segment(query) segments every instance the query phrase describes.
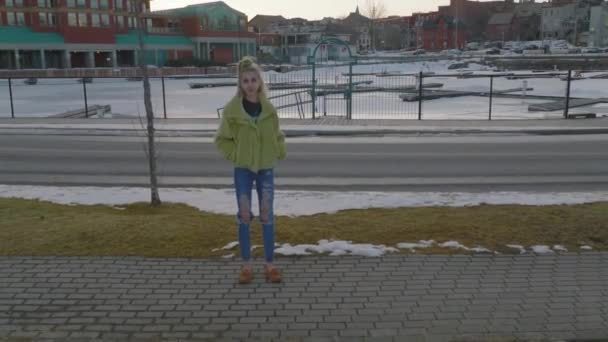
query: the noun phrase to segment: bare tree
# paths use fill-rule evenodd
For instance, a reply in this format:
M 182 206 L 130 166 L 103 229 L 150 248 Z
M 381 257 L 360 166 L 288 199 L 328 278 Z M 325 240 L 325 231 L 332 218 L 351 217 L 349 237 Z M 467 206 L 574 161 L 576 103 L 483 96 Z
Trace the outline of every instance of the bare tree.
M 367 16 L 370 20 L 370 30 L 371 46 L 374 51 L 376 47 L 376 32 L 375 28 L 377 20 L 384 17 L 387 11 L 383 1 L 381 0 L 366 0 L 365 6 L 363 11 L 365 16 Z
M 144 38 L 146 27 L 146 22 L 144 10 L 146 4 L 146 0 L 136 0 L 137 9 L 139 30 L 138 28 L 139 52 L 139 59 L 138 63 L 143 77 L 144 99 L 144 103 L 146 112 L 147 126 L 147 155 L 149 163 L 149 167 L 151 194 L 151 205 L 156 206 L 161 205 L 161 202 L 158 189 L 157 170 L 157 158 L 155 146 L 154 114 L 151 99 L 151 91 L 148 68 L 145 56 L 145 45 Z

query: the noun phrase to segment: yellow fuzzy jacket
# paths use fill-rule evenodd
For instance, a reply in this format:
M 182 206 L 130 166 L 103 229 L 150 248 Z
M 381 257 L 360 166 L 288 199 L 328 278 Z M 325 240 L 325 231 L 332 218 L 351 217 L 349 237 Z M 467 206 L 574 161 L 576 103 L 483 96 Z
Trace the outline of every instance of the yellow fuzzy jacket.
M 224 107 L 220 125 L 215 137 L 215 143 L 218 149 L 225 159 L 232 162 L 237 167 L 246 168 L 254 172 L 265 169 L 272 169 L 277 161 L 286 157 L 286 150 L 285 137 L 280 129 L 277 112 L 273 105 L 265 98 L 259 98 L 263 110 L 256 121 L 246 112 L 242 104 L 244 98 L 236 96 Z

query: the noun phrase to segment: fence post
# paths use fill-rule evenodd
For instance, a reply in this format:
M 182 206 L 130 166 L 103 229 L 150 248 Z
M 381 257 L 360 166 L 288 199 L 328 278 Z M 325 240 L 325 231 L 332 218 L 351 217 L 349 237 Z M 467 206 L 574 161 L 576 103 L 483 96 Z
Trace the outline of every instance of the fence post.
M 164 118 L 166 120 L 167 118 L 166 101 L 165 84 L 164 73 L 162 70 L 161 72 L 162 89 L 163 99 Z
M 349 80 L 347 106 L 347 119 L 350 120 L 352 119 L 352 95 L 353 91 L 352 76 L 353 69 L 352 66 L 352 62 L 350 62 L 349 65 Z
M 564 118 L 568 120 L 569 114 L 570 92 L 571 90 L 571 80 L 572 72 L 571 68 L 568 72 L 567 83 L 566 95 L 566 99 L 564 113 Z
M 315 64 L 313 60 L 312 67 L 312 80 L 311 89 L 312 109 L 312 119 L 316 119 L 316 100 L 315 73 Z
M 424 72 L 420 71 L 419 76 L 419 101 L 418 116 L 418 120 L 422 120 L 422 109 L 423 89 L 423 73 Z
M 82 80 L 84 96 L 85 108 L 85 118 L 89 118 L 88 107 L 87 91 L 86 86 L 86 78 L 84 77 L 83 76 Z
M 9 86 L 9 93 L 11 109 L 11 118 L 13 119 L 15 118 L 14 109 L 13 97 L 12 88 L 12 80 L 9 76 L 8 80 Z
M 492 111 L 493 93 L 493 76 L 490 76 L 490 87 L 489 104 L 489 120 L 492 120 Z

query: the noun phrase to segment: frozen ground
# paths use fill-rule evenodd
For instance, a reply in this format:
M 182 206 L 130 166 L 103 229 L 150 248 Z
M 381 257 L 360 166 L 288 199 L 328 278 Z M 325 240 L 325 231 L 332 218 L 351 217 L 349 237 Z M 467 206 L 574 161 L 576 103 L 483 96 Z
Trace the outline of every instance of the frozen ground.
M 571 204 L 604 201 L 608 200 L 608 193 L 603 192 L 581 193 L 549 193 L 545 194 L 512 192 L 480 193 L 406 193 L 278 191 L 276 195 L 276 214 L 281 215 L 297 216 L 334 212 L 347 209 L 441 206 L 457 207 L 484 204 L 523 204 L 534 205 Z M 146 202 L 149 197 L 149 190 L 142 188 L 53 187 L 0 185 L 0 197 L 11 198 L 39 199 L 64 204 L 104 204 L 113 206 L 120 211 L 123 205 L 136 202 Z M 323 253 L 331 256 L 352 255 L 376 257 L 405 250 L 412 252 L 435 246 L 448 249 L 455 249 L 479 253 L 497 253 L 482 246 L 466 246 L 456 241 L 439 242 L 431 240 L 421 240 L 417 242 L 398 242 L 394 247 L 390 246 L 338 241 L 321 240 L 314 244 L 292 245 L 288 243 L 279 243 L 275 252 L 287 256 Z M 233 190 L 189 189 L 161 189 L 160 194 L 163 201 L 186 203 L 202 210 L 222 214 L 233 215 L 235 206 Z M 527 246 L 512 244 L 506 246 L 522 254 L 523 253 L 549 254 L 569 251 L 561 245 L 549 246 L 540 245 Z M 233 258 L 239 243 L 235 241 L 213 251 L 227 250 L 226 258 Z M 587 251 L 593 249 L 589 246 L 579 245 L 580 250 Z M 254 200 L 254 213 L 257 205 Z

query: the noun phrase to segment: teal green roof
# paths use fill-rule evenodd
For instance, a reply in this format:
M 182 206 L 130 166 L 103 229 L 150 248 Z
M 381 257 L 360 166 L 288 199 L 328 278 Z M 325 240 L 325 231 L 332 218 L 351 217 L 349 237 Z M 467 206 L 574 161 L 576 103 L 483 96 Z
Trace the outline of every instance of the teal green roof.
M 0 26 L 0 44 L 64 44 L 64 37 L 58 33 L 51 33 L 35 32 L 30 28 L 26 27 L 6 26 Z
M 184 36 L 175 36 L 153 35 L 146 35 L 144 38 L 144 43 L 147 45 L 193 45 L 192 40 Z M 128 34 L 120 34 L 116 35 L 116 44 L 121 45 L 139 45 L 138 34 L 136 31 L 132 31 Z

